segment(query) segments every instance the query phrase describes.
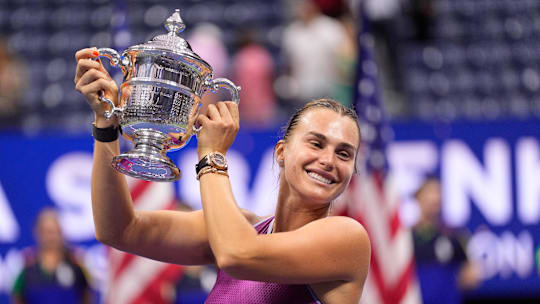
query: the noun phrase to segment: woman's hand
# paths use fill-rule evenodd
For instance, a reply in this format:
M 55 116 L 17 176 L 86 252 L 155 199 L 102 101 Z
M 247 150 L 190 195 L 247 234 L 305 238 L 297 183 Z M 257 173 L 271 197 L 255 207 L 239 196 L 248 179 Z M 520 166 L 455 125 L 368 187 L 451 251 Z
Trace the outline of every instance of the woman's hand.
M 110 77 L 109 73 L 105 70 L 98 57 L 99 55 L 96 48 L 88 48 L 77 51 L 75 55 L 77 63 L 76 71 L 74 79 L 76 90 L 82 93 L 95 114 L 95 122 L 97 127 L 106 127 L 117 124 L 117 119 L 113 118 L 108 120 L 104 118 L 104 113 L 109 107 L 103 102 L 99 101 L 98 96 L 99 91 L 103 91 L 105 96 L 111 99 L 116 105 L 118 98 L 118 88 L 114 80 Z
M 198 141 L 197 152 L 198 150 L 199 159 L 212 152 L 219 152 L 225 154 L 234 141 L 234 140 L 239 129 L 239 119 L 238 104 L 229 100 L 228 102 L 219 102 L 216 104 L 211 104 L 208 106 L 206 114 L 200 114 L 198 117 L 198 123 L 203 127 L 197 137 Z

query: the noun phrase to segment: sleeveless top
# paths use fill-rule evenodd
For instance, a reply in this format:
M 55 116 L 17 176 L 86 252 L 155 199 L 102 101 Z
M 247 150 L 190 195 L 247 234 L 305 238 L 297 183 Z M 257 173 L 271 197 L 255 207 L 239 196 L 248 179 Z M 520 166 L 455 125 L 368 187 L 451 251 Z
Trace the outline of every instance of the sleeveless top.
M 223 304 L 280 304 L 284 303 L 307 304 L 322 304 L 308 284 L 284 284 L 258 281 L 240 280 L 235 279 L 229 276 L 223 271 L 219 269 L 216 282 L 207 299 L 205 304 L 212 304 L 216 303 Z M 271 234 L 274 216 L 255 224 L 255 228 L 259 234 Z

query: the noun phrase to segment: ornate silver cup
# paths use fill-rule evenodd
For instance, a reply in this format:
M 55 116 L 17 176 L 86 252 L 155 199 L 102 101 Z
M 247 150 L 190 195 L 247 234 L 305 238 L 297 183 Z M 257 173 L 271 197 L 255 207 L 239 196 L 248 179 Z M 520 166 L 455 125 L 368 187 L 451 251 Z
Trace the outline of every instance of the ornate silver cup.
M 239 87 L 235 86 L 230 80 L 223 78 L 212 79 L 212 67 L 196 54 L 192 50 L 188 43 L 177 35 L 186 28 L 177 8 L 164 24 L 169 34 L 159 35 L 146 43 L 130 47 L 121 54 L 110 48 L 98 48 L 99 56 L 108 58 L 112 66 L 119 66 L 125 78 L 120 86 L 118 107 L 109 99 L 100 94 L 100 101 L 107 103 L 110 109 L 104 114 L 107 119 L 118 116 L 123 132 L 123 136 L 133 142 L 134 148 L 128 152 L 114 157 L 112 165 L 115 169 L 127 175 L 149 181 L 174 181 L 179 179 L 181 175 L 180 171 L 166 155 L 167 151 L 177 150 L 186 145 L 193 134 L 199 131 L 195 126 L 201 103 L 201 97 L 207 90 L 214 91 L 220 88 L 225 88 L 231 93 L 233 102 L 239 102 Z

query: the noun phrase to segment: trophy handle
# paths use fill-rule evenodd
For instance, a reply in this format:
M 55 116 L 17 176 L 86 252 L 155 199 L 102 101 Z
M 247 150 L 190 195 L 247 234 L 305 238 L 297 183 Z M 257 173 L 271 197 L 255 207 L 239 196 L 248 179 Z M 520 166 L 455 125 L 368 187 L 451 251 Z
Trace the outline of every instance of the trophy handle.
M 205 85 L 211 92 L 215 93 L 218 89 L 223 88 L 229 91 L 231 95 L 231 100 L 239 105 L 240 99 L 239 92 L 242 88 L 240 86 L 236 86 L 231 80 L 224 78 L 217 78 L 210 81 L 205 81 Z M 198 132 L 199 133 L 203 126 L 197 128 L 193 124 L 193 130 L 197 136 Z
M 227 90 L 228 90 L 232 97 L 231 100 L 238 104 L 240 101 L 239 91 L 241 90 L 241 86 L 236 86 L 233 82 L 228 79 L 224 78 L 216 78 L 209 82 L 206 82 L 205 84 L 211 92 L 216 92 L 218 89 L 223 88 Z
M 116 107 L 112 100 L 104 96 L 104 92 L 101 89 L 98 93 L 98 100 L 100 101 L 108 104 L 110 108 L 110 110 L 105 111 L 104 114 L 105 118 L 108 120 L 114 116 L 114 115 L 119 116 L 123 111 L 123 109 L 119 107 Z
M 127 68 L 129 65 L 129 60 L 126 56 L 121 56 L 116 50 L 109 48 L 98 48 L 99 57 L 103 57 L 109 59 L 111 66 L 115 67 L 119 67 L 124 75 L 127 73 Z M 105 97 L 103 91 L 99 91 L 98 96 L 99 101 L 109 104 L 110 110 L 104 112 L 104 115 L 107 120 L 113 117 L 114 115 L 119 116 L 123 111 L 123 109 L 119 107 L 116 107 L 112 100 Z

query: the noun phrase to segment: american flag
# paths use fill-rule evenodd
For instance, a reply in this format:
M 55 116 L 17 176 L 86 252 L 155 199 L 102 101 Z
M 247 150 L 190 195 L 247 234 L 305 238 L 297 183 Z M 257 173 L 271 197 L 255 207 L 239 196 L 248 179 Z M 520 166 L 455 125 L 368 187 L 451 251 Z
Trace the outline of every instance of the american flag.
M 180 266 L 159 262 L 113 249 L 109 247 L 108 254 L 108 277 L 104 297 L 107 304 L 127 304 L 150 303 L 162 304 L 174 302 L 175 283 L 179 280 L 183 270 Z M 139 210 L 153 210 L 174 209 L 176 205 L 174 183 L 164 183 L 148 182 L 131 178 L 128 178 L 134 207 Z M 128 2 L 123 0 L 115 0 L 111 25 L 112 47 L 121 53 L 132 44 L 128 20 Z M 109 70 L 118 84 L 123 79 L 119 69 L 111 68 Z M 122 150 L 129 148 L 126 141 L 121 140 Z
M 365 285 L 361 303 L 400 304 L 421 303 L 421 299 L 414 273 L 414 259 L 411 233 L 400 223 L 399 210 L 400 199 L 396 185 L 392 182 L 386 155 L 386 148 L 393 135 L 390 124 L 379 95 L 378 76 L 378 70 L 374 58 L 374 39 L 370 32 L 370 23 L 366 16 L 362 16 L 358 40 L 359 53 L 355 99 L 355 107 L 359 117 L 364 146 L 358 157 L 364 161 L 364 166 L 359 166 L 359 173 L 354 176 L 349 187 L 336 205 L 336 213 L 354 218 L 363 224 L 370 237 L 372 250 L 371 263 L 368 277 Z

